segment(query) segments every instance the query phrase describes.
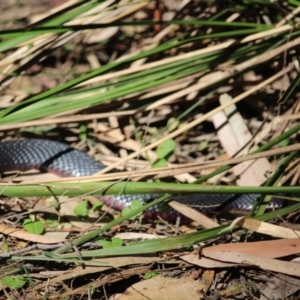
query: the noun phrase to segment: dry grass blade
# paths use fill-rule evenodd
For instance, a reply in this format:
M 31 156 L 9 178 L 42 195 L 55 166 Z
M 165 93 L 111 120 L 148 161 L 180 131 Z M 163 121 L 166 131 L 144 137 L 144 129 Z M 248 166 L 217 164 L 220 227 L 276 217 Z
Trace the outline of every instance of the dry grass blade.
M 123 163 L 130 159 L 132 159 L 142 154 L 143 153 L 156 147 L 165 141 L 175 137 L 189 129 L 193 128 L 200 123 L 208 119 L 217 112 L 222 110 L 229 106 L 238 102 L 242 100 L 246 97 L 261 89 L 263 87 L 279 78 L 293 69 L 291 65 L 263 82 L 255 87 L 252 88 L 237 97 L 232 99 L 232 101 L 213 110 L 208 113 L 201 118 L 195 120 L 184 127 L 177 130 L 173 132 L 153 143 L 130 155 L 124 159 L 119 163 Z M 99 172 L 100 175 L 114 169 L 119 164 L 114 164 L 110 166 Z

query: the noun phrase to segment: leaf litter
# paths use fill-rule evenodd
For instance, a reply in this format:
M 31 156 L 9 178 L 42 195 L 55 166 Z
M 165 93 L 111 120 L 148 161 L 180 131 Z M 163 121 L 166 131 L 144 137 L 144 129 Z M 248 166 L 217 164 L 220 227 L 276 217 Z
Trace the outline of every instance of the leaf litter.
M 27 12 L 30 1 L 19 6 L 6 1 L 1 4 L 5 12 L 3 16 L 13 15 L 16 19 L 8 25 L 2 22 L 1 29 L 35 29 L 45 19 L 65 11 L 64 25 L 113 24 L 107 27 L 68 31 L 64 33 L 46 32 L 35 34 L 24 32 L 19 41 L 12 35 L 1 41 L 1 100 L 3 116 L 0 126 L 2 138 L 39 136 L 64 141 L 88 153 L 113 169 L 124 171 L 123 178 L 118 172 L 105 176 L 106 180 L 146 180 L 170 180 L 190 183 L 219 169 L 219 165 L 203 165 L 204 162 L 215 162 L 247 155 L 297 125 L 299 117 L 299 95 L 292 85 L 297 81 L 298 59 L 293 50 L 300 40 L 290 32 L 298 30 L 294 2 L 282 10 L 274 4 L 256 3 L 251 7 L 245 2 L 237 15 L 234 4 L 225 9 L 222 5 L 181 1 L 174 6 L 174 1 L 119 1 L 106 1 L 89 9 L 83 5 L 79 5 L 80 12 L 75 13 L 74 1 L 52 1 L 47 4 L 34 5 L 34 14 Z M 298 230 L 264 222 L 272 220 L 278 223 L 287 213 L 278 214 L 270 212 L 266 220 L 246 218 L 233 221 L 230 228 L 224 216 L 217 221 L 174 202 L 170 205 L 195 221 L 185 225 L 181 217 L 176 224 L 160 220 L 145 220 L 142 215 L 121 223 L 115 222 L 120 214 L 104 206 L 104 215 L 92 209 L 95 200 L 85 196 L 50 204 L 34 197 L 25 201 L 25 195 L 16 200 L 1 200 L 5 208 L 0 231 L 8 240 L 2 239 L 3 263 L 1 270 L 1 297 L 9 293 L 11 298 L 31 297 L 48 299 L 68 297 L 73 300 L 77 297 L 100 299 L 115 298 L 186 299 L 188 290 L 190 299 L 213 297 L 263 299 L 275 297 L 284 298 L 299 296 Z M 241 163 L 206 180 L 207 184 L 254 186 L 262 185 L 276 169 L 279 162 L 296 148 L 281 152 L 283 146 L 278 145 L 272 152 Z M 104 230 L 96 235 L 109 243 L 116 237 L 126 233 L 122 240 L 124 245 L 111 248 L 111 256 L 96 256 L 86 261 L 82 254 L 87 251 L 103 247 L 103 242 L 88 238 L 77 245 L 76 241 L 103 226 Z M 71 181 L 67 179 L 42 179 L 40 174 L 4 177 L 4 184 L 12 185 L 18 182 L 33 184 L 52 181 L 53 185 Z M 277 185 L 297 183 L 298 171 L 296 157 L 286 168 L 287 172 L 277 181 Z M 29 215 L 45 227 L 45 234 L 41 235 L 25 232 L 20 221 Z M 164 243 L 164 237 L 173 237 L 179 244 L 165 245 L 165 251 L 156 251 L 154 245 L 142 241 L 158 236 L 157 243 Z M 118 248 L 142 245 L 139 255 L 112 257 Z M 142 24 L 122 26 L 113 22 L 137 22 L 161 18 L 165 21 L 178 20 L 186 23 Z M 67 245 L 77 257 L 72 260 L 62 260 L 63 249 Z M 298 209 L 285 219 L 287 226 L 297 225 Z M 187 237 L 196 234 L 206 234 L 210 230 L 216 234 L 199 237 L 199 243 L 192 243 Z M 297 143 L 295 136 L 291 135 L 283 140 L 288 145 Z M 262 12 L 255 21 L 251 15 L 254 5 L 256 10 Z M 90 74 L 91 69 L 97 71 L 75 83 L 80 74 Z M 53 96 L 51 105 L 38 100 Z M 33 209 L 38 201 L 44 202 L 44 208 Z M 290 96 L 286 102 L 279 101 L 288 91 Z M 23 112 L 19 102 L 34 113 Z M 81 199 L 91 204 L 80 209 Z M 156 161 L 161 168 L 151 168 Z M 235 29 L 243 30 L 247 27 L 241 36 Z M 49 237 L 47 233 L 55 233 L 58 237 Z M 66 98 L 57 99 L 57 93 Z M 102 72 L 101 66 L 110 67 Z M 74 106 L 63 107 L 68 102 Z M 116 96 L 109 97 L 112 90 Z M 53 24 L 62 24 L 54 19 Z

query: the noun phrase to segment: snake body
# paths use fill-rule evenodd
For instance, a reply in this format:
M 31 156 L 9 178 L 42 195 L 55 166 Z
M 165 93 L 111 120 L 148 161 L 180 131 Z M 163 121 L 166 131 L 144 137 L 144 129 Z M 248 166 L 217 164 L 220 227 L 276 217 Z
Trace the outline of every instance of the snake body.
M 85 153 L 60 142 L 40 139 L 26 139 L 24 140 L 15 140 L 0 142 L 0 172 L 15 171 L 26 171 L 32 169 L 36 169 L 45 172 L 51 172 L 63 177 L 76 177 L 92 175 L 106 167 L 104 165 L 96 161 Z M 193 194 L 186 196 L 174 196 L 173 199 L 180 202 L 195 208 L 203 212 L 208 212 L 217 207 L 228 210 L 250 210 L 257 197 L 257 194 L 244 194 L 240 195 L 230 194 Z M 111 207 L 120 210 L 129 206 L 133 199 L 137 199 L 143 201 L 151 199 L 160 195 L 130 195 L 108 196 L 103 195 L 100 199 Z M 283 206 L 280 199 L 274 198 L 271 203 L 272 207 L 277 208 Z M 158 213 L 157 207 L 155 207 L 146 214 L 153 216 Z

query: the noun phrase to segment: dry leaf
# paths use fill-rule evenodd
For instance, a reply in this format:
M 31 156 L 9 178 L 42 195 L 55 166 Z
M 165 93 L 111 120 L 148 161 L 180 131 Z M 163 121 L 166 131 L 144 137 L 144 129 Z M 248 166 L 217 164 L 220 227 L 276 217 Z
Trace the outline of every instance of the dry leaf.
M 177 211 L 179 212 L 190 219 L 193 220 L 205 228 L 212 228 L 217 227 L 220 225 L 206 216 L 192 208 L 179 202 L 175 201 L 172 201 L 168 203 L 168 204 Z
M 283 257 L 294 254 L 300 253 L 300 239 L 283 239 L 279 240 L 263 241 L 255 242 L 239 243 L 223 244 L 215 245 L 217 246 L 206 247 L 202 249 L 202 255 L 209 257 L 211 256 L 206 254 L 211 252 L 219 253 L 224 255 L 231 252 L 238 253 L 242 253 L 254 255 L 262 257 L 273 258 Z
M 247 126 L 244 120 L 237 110 L 236 104 L 235 106 L 234 104 L 224 109 L 224 112 L 219 112 L 212 117 L 215 127 L 218 128 L 218 136 L 223 147 L 230 158 L 235 154 L 252 139 L 252 135 Z M 261 185 L 265 180 L 265 173 L 271 169 L 270 164 L 266 158 L 261 158 L 255 161 L 249 161 L 239 164 L 233 168 L 234 175 L 239 176 L 238 185 L 255 186 Z M 232 98 L 227 94 L 222 94 L 220 97 L 221 106 L 231 102 Z M 248 154 L 248 148 L 247 148 L 240 154 Z
M 300 236 L 300 231 L 295 230 L 276 225 L 271 224 L 257 220 L 249 218 L 242 217 L 237 219 L 231 224 L 235 224 L 240 226 L 243 228 L 260 233 L 265 234 L 276 237 L 288 239 L 299 238 Z
M 214 280 L 214 278 L 215 272 L 212 270 L 206 270 L 203 275 L 202 278 L 203 283 L 204 281 L 204 286 L 203 290 L 206 294 L 209 289 Z
M 126 290 L 124 294 L 116 296 L 116 299 L 125 300 L 125 299 L 136 300 L 154 299 L 167 300 L 174 299 L 178 300 L 195 299 L 200 299 L 202 294 L 203 286 L 200 282 L 189 277 L 177 279 L 159 276 L 157 276 L 152 278 L 138 283 Z
M 218 261 L 209 258 L 203 257 L 199 257 L 199 255 L 191 254 L 187 255 L 186 255 L 179 257 L 183 260 L 187 262 L 192 264 L 197 265 L 203 268 L 212 268 L 212 269 L 216 268 L 220 268 L 231 267 L 236 266 L 236 264 Z
M 66 271 L 47 282 L 42 283 L 34 287 L 36 290 L 44 288 L 50 284 L 53 284 L 59 282 L 63 282 L 63 281 L 91 274 L 98 273 L 105 271 L 112 268 L 120 268 L 124 266 L 130 265 L 143 264 L 151 264 L 157 262 L 164 261 L 164 258 L 160 258 L 156 256 L 126 256 L 122 257 L 106 257 L 102 259 L 94 259 L 95 262 L 100 263 L 107 264 L 110 266 L 87 266 L 83 269 L 82 266 L 79 266 L 74 269 L 70 271 Z
M 155 234 L 151 234 L 136 232 L 125 232 L 117 234 L 113 237 L 117 237 L 122 239 L 123 240 L 132 240 L 141 239 L 145 240 L 152 239 L 163 238 L 163 236 L 159 236 Z
M 4 225 L 0 225 L 0 230 L 3 234 L 18 238 L 24 240 L 42 244 L 54 244 L 62 242 L 66 241 L 65 240 L 65 238 L 59 238 L 46 236 L 29 233 L 23 229 L 19 229 Z
M 295 276 L 299 276 L 300 272 L 300 264 L 292 262 L 284 261 L 279 260 L 265 257 L 242 253 L 236 252 L 224 252 L 210 251 L 206 251 L 206 256 L 214 259 L 226 262 L 231 262 L 239 264 L 242 264 L 246 266 L 254 266 L 259 267 L 266 270 L 282 273 Z M 268 251 L 268 248 L 265 248 L 265 251 Z

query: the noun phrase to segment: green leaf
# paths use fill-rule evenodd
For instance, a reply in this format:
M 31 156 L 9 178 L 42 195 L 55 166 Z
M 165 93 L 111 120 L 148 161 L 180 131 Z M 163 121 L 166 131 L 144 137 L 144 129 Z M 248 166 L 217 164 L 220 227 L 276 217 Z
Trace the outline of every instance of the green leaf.
M 1 248 L 1 252 L 4 253 L 10 252 L 9 251 L 9 247 L 7 241 L 7 240 L 4 235 L 2 238 Z
M 122 211 L 122 215 L 126 215 L 126 214 L 130 213 L 130 212 L 142 207 L 143 206 L 141 202 L 137 200 L 133 200 L 131 203 L 131 206 L 123 209 Z M 143 213 L 140 213 L 130 218 L 130 220 L 134 220 Z
M 152 164 L 152 168 L 158 168 L 167 166 L 167 160 L 163 158 L 164 159 L 160 159 L 156 161 L 156 162 Z
M 93 204 L 92 209 L 94 211 L 95 211 L 99 209 L 103 206 L 103 202 L 101 201 L 97 201 Z
M 30 233 L 36 234 L 40 234 L 39 235 L 43 233 L 45 228 L 44 229 L 44 224 L 40 221 L 33 221 L 29 218 L 23 221 L 23 225 L 26 231 Z
M 88 216 L 88 201 L 84 200 L 85 201 L 81 201 L 81 203 L 76 206 L 74 210 L 74 212 L 76 215 L 76 216 L 80 217 L 84 217 Z
M 106 240 L 102 241 L 102 243 L 103 249 L 110 248 L 112 248 L 112 245 L 110 241 L 107 241 Z
M 113 247 L 123 246 L 121 245 L 123 245 L 123 241 L 122 239 L 117 237 L 113 237 L 111 242 L 112 242 Z
M 47 227 L 53 228 L 57 228 L 59 224 L 60 224 L 58 220 L 56 219 L 47 218 L 45 221 L 47 225 Z
M 167 128 L 169 133 L 170 132 L 174 130 L 179 127 L 180 123 L 180 121 L 176 118 L 170 118 L 167 123 Z
M 148 272 L 144 274 L 143 278 L 146 279 L 150 279 L 159 275 L 159 273 L 157 272 Z
M 85 125 L 81 125 L 79 129 L 80 131 L 79 137 L 81 141 L 86 141 L 88 139 L 87 134 L 87 126 Z
M 101 240 L 98 240 L 97 243 L 101 243 L 104 249 L 107 248 L 119 247 L 123 245 L 123 240 L 117 237 L 113 237 L 111 241 L 103 240 L 105 239 Z
M 174 140 L 172 139 L 170 139 L 164 142 L 160 145 L 158 147 L 156 151 L 157 156 L 159 159 L 166 158 L 170 153 L 174 152 L 176 145 Z
M 200 143 L 198 146 L 198 151 L 203 151 L 203 150 L 208 148 L 209 146 L 209 142 L 206 140 L 205 140 L 201 142 Z
M 22 276 L 20 275 L 14 277 L 10 276 L 6 276 L 1 279 L 1 282 L 3 286 L 16 289 L 22 288 L 26 283 L 26 282 Z

